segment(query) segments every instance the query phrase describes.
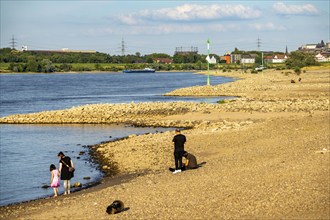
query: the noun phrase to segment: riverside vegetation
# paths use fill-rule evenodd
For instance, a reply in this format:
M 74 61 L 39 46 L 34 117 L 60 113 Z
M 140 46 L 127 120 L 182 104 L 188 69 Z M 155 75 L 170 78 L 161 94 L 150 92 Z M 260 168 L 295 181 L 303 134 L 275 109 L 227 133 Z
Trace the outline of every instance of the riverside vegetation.
M 199 162 L 207 162 L 201 168 L 173 175 L 167 168 L 173 165 L 173 131 L 153 134 L 133 135 L 118 141 L 98 144 L 91 148 L 104 171 L 118 173 L 115 177 L 105 178 L 100 186 L 80 191 L 69 196 L 63 196 L 10 206 L 0 207 L 0 219 L 35 219 L 39 220 L 57 218 L 84 219 L 109 219 L 106 208 L 112 201 L 119 199 L 123 201 L 127 210 L 112 217 L 123 219 L 330 219 L 330 209 L 329 169 L 330 161 L 330 79 L 329 68 L 306 68 L 298 75 L 292 71 L 267 70 L 260 74 L 244 74 L 240 72 L 230 72 L 212 71 L 211 74 L 240 78 L 237 81 L 221 85 L 184 88 L 173 91 L 166 95 L 211 95 L 238 96 L 234 99 L 217 104 L 177 102 L 173 103 L 102 104 L 81 106 L 68 109 L 21 115 L 12 115 L 0 119 L 0 123 L 124 123 L 145 126 L 165 126 L 190 128 L 182 131 L 187 137 L 186 150 L 196 155 Z
M 9 73 L 13 72 L 18 73 L 34 72 L 41 73 L 66 72 L 101 71 L 115 72 L 127 69 L 143 69 L 147 67 L 152 68 L 158 71 L 196 71 L 207 70 L 206 55 L 194 54 L 175 54 L 172 58 L 169 54 L 157 53 L 141 56 L 138 52 L 134 55 L 129 55 L 121 56 L 102 53 L 80 53 L 66 52 L 44 51 L 19 51 L 8 48 L 0 49 L 0 73 Z M 298 73 L 303 66 L 320 65 L 315 60 L 312 54 L 307 54 L 299 51 L 295 51 L 290 53 L 289 57 L 285 64 L 267 64 L 267 68 L 286 69 L 295 69 Z M 234 53 L 245 54 L 253 53 L 257 55 L 255 64 L 249 64 L 241 65 L 239 62 L 234 64 L 226 64 L 219 60 L 217 65 L 210 64 L 212 69 L 225 71 L 236 71 L 241 69 L 245 72 L 250 71 L 256 73 L 254 68 L 262 64 L 262 57 L 261 52 L 255 51 L 246 52 L 235 49 Z M 163 64 L 155 62 L 155 58 L 168 58 L 173 60 L 171 64 Z M 210 56 L 219 57 L 214 54 L 210 54 Z

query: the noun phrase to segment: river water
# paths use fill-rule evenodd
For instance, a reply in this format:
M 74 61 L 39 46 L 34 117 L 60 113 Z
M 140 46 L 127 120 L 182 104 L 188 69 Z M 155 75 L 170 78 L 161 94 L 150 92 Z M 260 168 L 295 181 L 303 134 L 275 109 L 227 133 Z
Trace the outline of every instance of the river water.
M 117 125 L 11 125 L 1 124 L 0 129 L 0 206 L 51 196 L 54 191 L 50 188 L 43 190 L 42 186 L 49 183 L 50 175 L 49 168 L 50 164 L 54 164 L 58 167 L 57 152 L 62 151 L 73 159 L 76 169 L 75 176 L 71 182 L 80 182 L 84 185 L 88 185 L 102 178 L 102 173 L 96 169 L 96 164 L 92 163 L 88 154 L 87 145 L 93 145 L 104 141 L 108 141 L 134 134 L 140 134 L 165 131 L 171 128 L 138 128 L 130 126 Z M 179 88 L 206 84 L 206 76 L 185 72 L 158 72 L 154 74 L 93 73 L 75 74 L 0 74 L 0 117 L 9 115 L 61 109 L 88 104 L 109 103 L 153 102 L 157 101 L 168 102 L 178 101 L 207 102 L 213 103 L 225 97 L 211 97 L 207 98 L 193 97 L 168 97 L 163 94 Z M 211 77 L 211 84 L 219 84 L 234 81 L 234 79 L 222 77 Z M 91 177 L 86 181 L 84 177 Z M 62 186 L 59 193 L 63 192 Z M 85 151 L 83 155 L 78 154 Z

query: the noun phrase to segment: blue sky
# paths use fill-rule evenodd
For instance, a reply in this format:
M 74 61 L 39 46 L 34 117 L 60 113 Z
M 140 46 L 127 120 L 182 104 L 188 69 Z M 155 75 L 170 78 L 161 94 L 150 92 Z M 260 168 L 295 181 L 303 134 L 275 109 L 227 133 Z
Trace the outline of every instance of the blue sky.
M 27 45 L 30 50 L 58 50 L 62 48 L 68 48 L 74 50 L 94 50 L 111 54 L 121 54 L 122 38 L 124 42 L 125 54 L 134 54 L 138 51 L 142 54 L 159 53 L 166 53 L 173 56 L 176 47 L 198 47 L 199 54 L 207 54 L 207 38 L 211 40 L 210 52 L 221 55 L 237 48 L 241 50 L 256 50 L 258 38 L 260 39 L 260 50 L 284 52 L 287 45 L 289 51 L 297 50 L 300 45 L 311 43 L 328 42 L 330 38 L 329 33 L 329 0 L 293 1 L 175 1 L 114 1 L 60 0 L 56 1 L 42 0 L 33 1 L 25 0 L 1 0 L 1 48 L 9 47 L 13 35 L 17 43 L 16 49 L 21 49 L 22 45 Z

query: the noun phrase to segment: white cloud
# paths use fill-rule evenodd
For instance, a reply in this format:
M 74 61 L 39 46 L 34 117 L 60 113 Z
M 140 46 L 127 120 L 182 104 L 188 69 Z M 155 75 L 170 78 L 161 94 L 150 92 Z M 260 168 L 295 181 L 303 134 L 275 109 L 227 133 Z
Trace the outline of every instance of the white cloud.
M 128 15 L 130 14 L 126 15 L 120 15 L 116 18 L 119 20 L 123 23 L 130 25 L 134 25 L 139 23 L 140 21 L 140 19 L 138 19 L 132 15 Z
M 315 6 L 311 4 L 297 5 L 287 5 L 282 2 L 278 2 L 273 5 L 273 9 L 279 14 L 286 15 L 313 15 L 318 14 L 318 11 L 316 7 L 315 9 Z
M 144 10 L 137 13 L 133 13 L 126 15 L 117 17 L 122 23 L 130 25 L 138 23 L 144 21 L 146 22 L 151 20 L 156 21 L 206 21 L 224 19 L 253 19 L 261 17 L 261 11 L 257 9 L 239 4 L 235 5 L 221 4 L 204 5 L 190 4 L 185 4 L 172 8 L 164 8 L 156 10 Z
M 211 32 L 225 32 L 241 30 L 239 26 L 235 24 L 230 24 L 226 25 L 222 24 L 190 24 L 192 23 L 184 24 L 179 24 L 169 23 L 165 24 L 164 23 L 160 24 L 154 24 L 134 25 L 125 27 L 125 32 L 127 32 L 131 35 L 149 34 L 150 35 L 173 34 L 195 34 Z M 116 28 L 112 27 L 113 28 L 91 28 L 86 31 L 85 30 L 85 34 L 93 36 L 94 35 L 119 34 L 122 34 L 123 30 L 121 26 Z
M 232 24 L 225 25 L 223 24 L 163 24 L 165 25 L 154 26 L 155 29 L 157 29 L 159 34 L 183 33 L 189 33 L 194 34 L 212 32 L 223 32 L 234 31 L 240 29 L 238 25 Z
M 261 31 L 282 31 L 287 29 L 285 27 L 281 25 L 277 25 L 273 23 L 269 22 L 267 23 L 259 23 L 249 24 L 248 26 L 254 30 Z

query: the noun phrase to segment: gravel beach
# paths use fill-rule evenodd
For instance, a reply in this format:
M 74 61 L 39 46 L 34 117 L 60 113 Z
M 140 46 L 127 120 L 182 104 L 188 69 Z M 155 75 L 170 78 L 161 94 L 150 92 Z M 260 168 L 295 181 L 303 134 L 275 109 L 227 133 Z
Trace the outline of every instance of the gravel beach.
M 80 106 L 57 111 L 51 111 L 22 115 L 13 115 L 0 118 L 0 123 L 26 123 L 47 124 L 70 123 L 74 124 L 91 123 L 128 124 L 138 126 L 186 127 L 182 133 L 187 136 L 186 150 L 196 156 L 199 163 L 204 163 L 199 169 L 173 174 L 167 169 L 174 166 L 172 139 L 174 135 L 174 131 L 153 134 L 133 135 L 121 140 L 95 145 L 92 149 L 103 170 L 116 175 L 105 178 L 99 186 L 86 189 L 65 196 L 43 199 L 15 205 L 0 207 L 0 219 L 107 219 L 111 218 L 116 219 L 330 219 L 330 69 L 312 69 L 297 75 L 293 73 L 270 70 L 257 74 L 252 74 L 212 72 L 212 74 L 240 78 L 236 81 L 222 85 L 190 87 L 177 90 L 165 95 L 186 96 L 236 96 L 237 98 L 216 104 L 179 102 L 171 103 L 103 104 Z M 127 208 L 121 213 L 111 216 L 106 213 L 106 207 L 115 200 L 122 200 Z

